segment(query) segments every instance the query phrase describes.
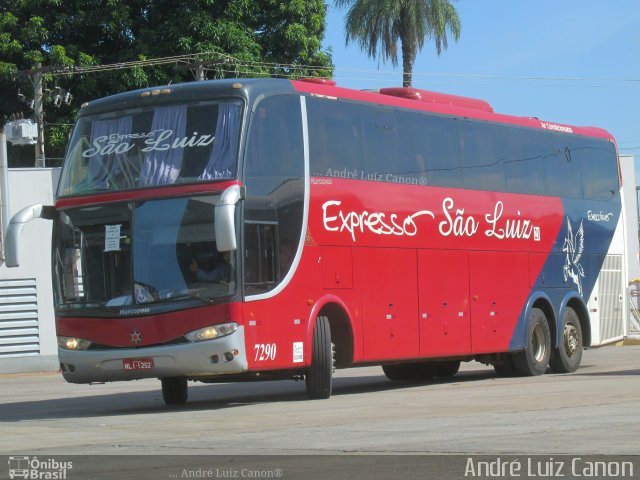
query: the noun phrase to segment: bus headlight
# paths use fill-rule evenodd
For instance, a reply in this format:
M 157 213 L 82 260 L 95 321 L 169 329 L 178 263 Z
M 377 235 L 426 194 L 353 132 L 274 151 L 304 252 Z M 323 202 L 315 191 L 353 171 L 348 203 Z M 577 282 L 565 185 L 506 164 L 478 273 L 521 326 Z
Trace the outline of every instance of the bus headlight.
M 226 323 L 213 326 L 205 327 L 185 334 L 185 338 L 190 341 L 194 342 L 215 339 L 229 335 L 235 332 L 238 328 L 238 323 Z
M 61 336 L 57 337 L 58 345 L 60 348 L 68 350 L 86 350 L 90 347 L 92 342 L 84 339 L 73 337 L 64 337 Z

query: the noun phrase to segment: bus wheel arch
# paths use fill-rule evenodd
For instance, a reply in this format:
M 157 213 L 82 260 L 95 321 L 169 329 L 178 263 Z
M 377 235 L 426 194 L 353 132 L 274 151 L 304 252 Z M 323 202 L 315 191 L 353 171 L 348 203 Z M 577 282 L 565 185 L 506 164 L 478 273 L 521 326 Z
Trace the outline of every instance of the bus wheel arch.
M 344 305 L 338 299 L 328 295 L 315 305 L 311 312 L 307 340 L 307 367 L 305 373 L 305 381 L 307 396 L 311 399 L 326 399 L 330 397 L 332 392 L 332 376 L 336 366 L 344 367 L 350 365 L 353 360 L 353 336 L 350 319 Z
M 333 303 L 328 303 L 321 310 L 320 315 L 327 317 L 331 328 L 331 340 L 334 345 L 335 351 L 335 364 L 337 368 L 344 368 L 350 366 L 353 362 L 354 346 L 353 333 L 350 320 L 347 314 L 340 305 Z
M 354 337 L 351 319 L 344 304 L 338 298 L 327 298 L 325 302 L 316 304 L 312 312 L 309 331 L 307 336 L 309 345 L 311 345 L 315 323 L 319 317 L 327 317 L 331 332 L 331 341 L 334 346 L 335 364 L 336 368 L 345 368 L 353 364 L 354 358 Z

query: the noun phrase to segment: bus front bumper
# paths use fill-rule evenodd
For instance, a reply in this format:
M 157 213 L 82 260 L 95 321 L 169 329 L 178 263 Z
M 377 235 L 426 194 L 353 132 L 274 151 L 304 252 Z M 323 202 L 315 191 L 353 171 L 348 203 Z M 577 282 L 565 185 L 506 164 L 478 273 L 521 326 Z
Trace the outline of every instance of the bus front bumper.
M 247 370 L 248 366 L 244 342 L 244 330 L 241 325 L 233 334 L 217 339 L 179 344 L 136 348 L 76 351 L 59 348 L 58 353 L 62 374 L 66 381 L 72 383 L 84 383 L 132 380 L 147 378 L 180 377 L 196 378 L 241 373 Z

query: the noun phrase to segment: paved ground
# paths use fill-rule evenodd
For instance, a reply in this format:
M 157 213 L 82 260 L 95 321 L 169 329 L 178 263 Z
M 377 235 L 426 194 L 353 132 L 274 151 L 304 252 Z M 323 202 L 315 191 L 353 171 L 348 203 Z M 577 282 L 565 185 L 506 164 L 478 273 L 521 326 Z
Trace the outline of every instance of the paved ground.
M 156 380 L 88 386 L 66 384 L 58 374 L 0 376 L 0 454 L 19 455 L 135 454 L 154 455 L 254 455 L 485 454 L 494 459 L 504 455 L 590 455 L 594 454 L 631 455 L 640 454 L 640 345 L 586 350 L 580 371 L 569 375 L 548 375 L 532 378 L 496 378 L 492 369 L 476 363 L 465 364 L 453 380 L 423 384 L 391 383 L 377 367 L 337 371 L 331 400 L 306 401 L 303 384 L 292 381 L 212 385 L 190 384 L 190 400 L 185 408 L 165 408 Z

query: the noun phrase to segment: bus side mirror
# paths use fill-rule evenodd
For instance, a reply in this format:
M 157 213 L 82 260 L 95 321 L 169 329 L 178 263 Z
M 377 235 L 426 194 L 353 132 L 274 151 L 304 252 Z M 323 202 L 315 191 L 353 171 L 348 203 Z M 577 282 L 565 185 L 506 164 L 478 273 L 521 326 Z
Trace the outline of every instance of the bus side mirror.
M 237 245 L 235 219 L 235 208 L 237 203 L 244 198 L 244 188 L 237 185 L 232 185 L 224 191 L 215 206 L 215 231 L 217 250 L 223 252 L 236 251 Z
M 19 267 L 20 247 L 20 236 L 24 227 L 24 224 L 34 219 L 39 218 L 53 220 L 55 213 L 55 207 L 51 206 L 45 206 L 41 204 L 36 204 L 24 208 L 17 212 L 12 218 L 7 228 L 5 240 L 5 265 L 10 268 Z

